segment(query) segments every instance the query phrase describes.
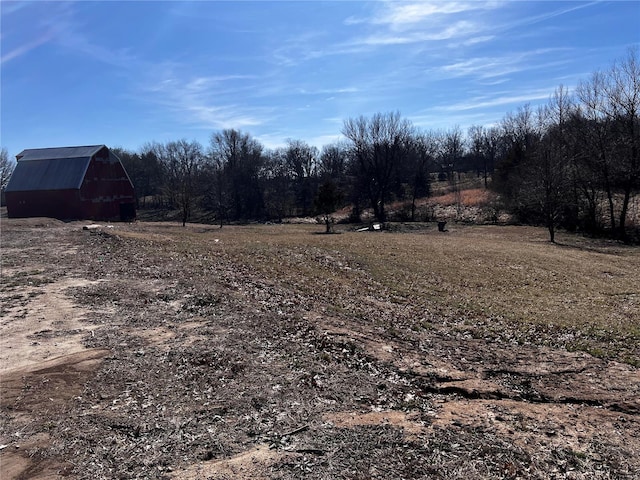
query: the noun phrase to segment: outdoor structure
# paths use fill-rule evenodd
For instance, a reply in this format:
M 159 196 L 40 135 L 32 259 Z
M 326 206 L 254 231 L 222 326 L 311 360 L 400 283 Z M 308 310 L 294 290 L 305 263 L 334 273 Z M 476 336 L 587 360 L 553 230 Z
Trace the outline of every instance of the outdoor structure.
M 77 219 L 106 220 L 112 221 L 116 220 L 129 221 L 135 219 L 135 195 L 133 186 L 119 158 L 104 145 L 34 149 L 26 149 L 16 156 L 17 164 L 6 188 L 6 198 L 7 210 L 9 218 L 34 217 L 50 217 L 64 220 Z

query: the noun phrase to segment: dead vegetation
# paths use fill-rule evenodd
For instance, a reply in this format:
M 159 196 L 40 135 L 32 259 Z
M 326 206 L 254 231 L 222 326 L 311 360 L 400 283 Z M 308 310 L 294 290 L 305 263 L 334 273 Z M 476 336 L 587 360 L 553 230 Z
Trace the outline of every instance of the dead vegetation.
M 529 478 L 588 479 L 635 478 L 640 470 L 640 373 L 640 295 L 637 282 L 640 251 L 614 243 L 560 235 L 558 246 L 547 243 L 545 231 L 519 227 L 453 227 L 440 234 L 433 224 L 398 225 L 390 232 L 314 235 L 320 226 L 286 225 L 231 227 L 138 223 L 83 232 L 81 224 L 3 220 L 2 334 L 28 360 L 14 365 L 16 356 L 3 358 L 0 432 L 1 478 L 81 478 L 244 479 Z

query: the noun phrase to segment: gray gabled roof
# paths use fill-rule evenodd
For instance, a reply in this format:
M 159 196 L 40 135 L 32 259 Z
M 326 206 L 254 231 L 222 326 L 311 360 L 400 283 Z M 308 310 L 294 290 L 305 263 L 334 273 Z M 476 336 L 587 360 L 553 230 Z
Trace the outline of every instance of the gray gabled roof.
M 17 164 L 5 190 L 7 192 L 76 189 L 80 188 L 92 156 L 105 147 L 104 145 L 90 146 L 32 149 L 23 150 L 17 157 Z
M 105 145 L 93 145 L 91 146 L 84 146 L 66 147 L 52 148 L 26 149 L 16 156 L 18 161 L 41 160 L 60 159 L 64 159 L 86 157 L 91 157 L 103 148 L 105 148 Z

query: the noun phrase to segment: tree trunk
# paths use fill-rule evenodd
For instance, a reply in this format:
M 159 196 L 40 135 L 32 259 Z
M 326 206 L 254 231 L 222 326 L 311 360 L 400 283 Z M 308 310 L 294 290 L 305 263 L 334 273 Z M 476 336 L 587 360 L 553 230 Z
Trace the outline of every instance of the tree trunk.
M 631 195 L 631 190 L 630 186 L 626 185 L 624 191 L 624 196 L 619 221 L 619 235 L 621 240 L 627 240 L 626 227 L 626 218 Z

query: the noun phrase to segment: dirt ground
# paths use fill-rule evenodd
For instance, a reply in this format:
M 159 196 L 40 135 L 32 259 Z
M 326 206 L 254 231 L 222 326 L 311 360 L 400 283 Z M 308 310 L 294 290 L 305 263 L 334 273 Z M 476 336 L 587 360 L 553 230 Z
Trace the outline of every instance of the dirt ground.
M 525 341 L 497 332 L 476 334 L 438 307 L 412 303 L 389 291 L 363 259 L 338 248 L 330 236 L 312 235 L 313 226 L 274 226 L 254 228 L 138 223 L 83 230 L 83 223 L 64 223 L 49 219 L 1 220 L 2 276 L 0 287 L 0 479 L 116 478 L 199 479 L 469 479 L 640 479 L 640 373 L 631 358 L 640 351 L 636 336 L 628 336 L 620 358 L 565 348 L 538 333 Z M 339 236 L 344 246 L 370 236 L 414 235 L 411 241 L 440 242 L 436 228 L 416 233 L 344 233 Z M 627 291 L 616 315 L 640 326 L 637 314 L 639 291 Z M 624 262 L 606 271 L 612 277 L 626 277 Z M 517 244 L 523 230 L 505 229 Z M 623 261 L 638 262 L 637 251 Z M 299 233 L 308 244 L 291 240 Z M 401 244 L 390 242 L 389 255 Z M 504 321 L 492 329 L 510 329 Z

